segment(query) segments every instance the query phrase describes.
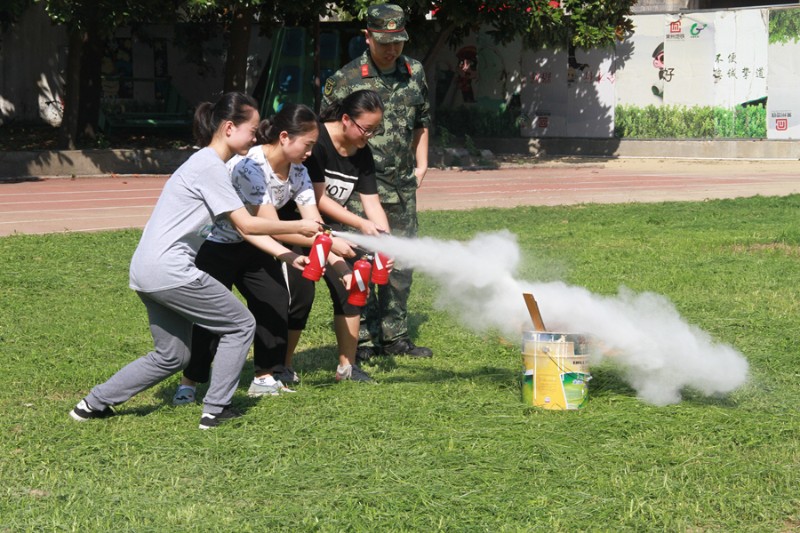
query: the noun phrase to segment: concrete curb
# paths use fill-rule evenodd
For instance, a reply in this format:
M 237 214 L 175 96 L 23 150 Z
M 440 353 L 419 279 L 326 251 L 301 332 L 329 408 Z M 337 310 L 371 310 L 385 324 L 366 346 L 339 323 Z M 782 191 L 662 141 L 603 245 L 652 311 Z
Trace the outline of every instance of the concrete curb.
M 662 139 L 642 140 L 620 139 L 570 138 L 513 138 L 505 139 L 477 138 L 474 144 L 498 154 L 508 153 L 523 154 L 530 154 L 536 157 L 594 157 L 617 158 L 665 158 L 688 159 L 753 159 L 800 160 L 800 140 L 682 140 Z
M 538 159 L 573 157 L 618 159 L 627 158 L 726 159 L 779 160 L 800 160 L 800 141 L 788 140 L 635 140 L 563 138 L 541 138 L 537 139 L 517 138 L 504 139 L 478 138 L 474 143 L 480 148 L 498 154 L 527 154 Z M 102 149 L 92 150 L 0 152 L 0 180 L 6 181 L 42 177 L 62 176 L 66 177 L 117 174 L 170 174 L 194 152 L 190 149 L 171 150 L 153 149 Z M 475 164 L 475 161 L 459 161 L 461 166 Z M 437 163 L 435 155 L 430 163 Z M 432 156 L 437 148 L 432 147 Z
M 194 152 L 190 150 L 173 150 L 135 149 L 123 150 L 103 149 L 101 150 L 44 151 L 0 152 L 0 179 L 31 177 L 60 176 L 86 176 L 116 174 L 170 174 L 186 160 Z

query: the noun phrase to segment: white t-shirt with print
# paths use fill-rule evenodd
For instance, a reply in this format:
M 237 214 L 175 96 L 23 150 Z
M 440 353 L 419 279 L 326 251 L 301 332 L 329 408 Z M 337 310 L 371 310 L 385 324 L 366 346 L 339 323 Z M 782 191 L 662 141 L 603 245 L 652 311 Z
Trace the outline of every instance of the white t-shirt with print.
M 301 164 L 290 164 L 288 179 L 283 180 L 276 176 L 265 155 L 261 144 L 250 149 L 246 156 L 235 156 L 227 163 L 233 186 L 243 203 L 247 206 L 274 205 L 277 211 L 292 199 L 300 206 L 316 205 L 314 192 L 307 169 Z M 242 242 L 242 238 L 227 218 L 221 218 L 217 222 L 207 240 L 222 243 L 231 243 Z

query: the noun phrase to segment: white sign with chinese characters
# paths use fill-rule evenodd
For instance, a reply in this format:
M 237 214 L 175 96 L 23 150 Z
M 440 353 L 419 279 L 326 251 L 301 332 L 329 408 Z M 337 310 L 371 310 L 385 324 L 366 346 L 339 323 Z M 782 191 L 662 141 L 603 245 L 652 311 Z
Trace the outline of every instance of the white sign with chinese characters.
M 718 11 L 715 21 L 717 29 L 715 33 L 715 56 L 712 76 L 714 87 L 714 105 L 727 108 L 750 103 L 762 103 L 767 93 L 767 76 L 768 10 Z
M 800 43 L 791 40 L 785 43 L 774 43 L 769 45 L 769 70 L 767 82 L 770 88 L 767 104 L 767 139 L 800 139 L 800 109 L 798 105 L 798 87 L 800 87 Z

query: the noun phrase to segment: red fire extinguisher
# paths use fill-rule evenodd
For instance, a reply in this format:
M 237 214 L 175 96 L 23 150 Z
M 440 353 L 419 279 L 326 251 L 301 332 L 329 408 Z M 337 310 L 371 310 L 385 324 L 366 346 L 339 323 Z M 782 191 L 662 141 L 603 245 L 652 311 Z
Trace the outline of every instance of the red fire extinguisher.
M 387 269 L 387 262 L 389 261 L 389 257 L 377 251 L 374 256 L 371 281 L 378 285 L 385 285 L 389 283 L 389 272 Z
M 309 253 L 309 264 L 304 268 L 302 276 L 312 281 L 319 281 L 323 273 L 323 269 L 332 246 L 332 240 L 330 236 L 331 230 L 327 228 L 316 237 Z
M 369 256 L 364 256 L 353 264 L 353 275 L 349 295 L 347 300 L 349 304 L 357 306 L 363 306 L 367 303 L 368 287 L 371 271 L 371 265 L 369 261 Z

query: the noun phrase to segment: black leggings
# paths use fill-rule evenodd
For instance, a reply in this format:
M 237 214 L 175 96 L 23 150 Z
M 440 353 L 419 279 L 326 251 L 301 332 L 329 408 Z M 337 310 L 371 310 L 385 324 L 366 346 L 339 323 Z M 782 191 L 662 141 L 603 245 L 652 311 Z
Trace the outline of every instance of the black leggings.
M 269 369 L 284 362 L 287 348 L 289 295 L 280 261 L 246 242 L 226 244 L 207 241 L 201 246 L 196 259 L 196 265 L 229 288 L 236 287 L 245 299 L 256 320 L 256 333 L 254 343 L 254 362 L 256 368 Z M 196 324 L 192 332 L 191 360 L 184 371 L 184 377 L 202 384 L 209 380 L 211 364 L 214 358 L 219 337 Z

